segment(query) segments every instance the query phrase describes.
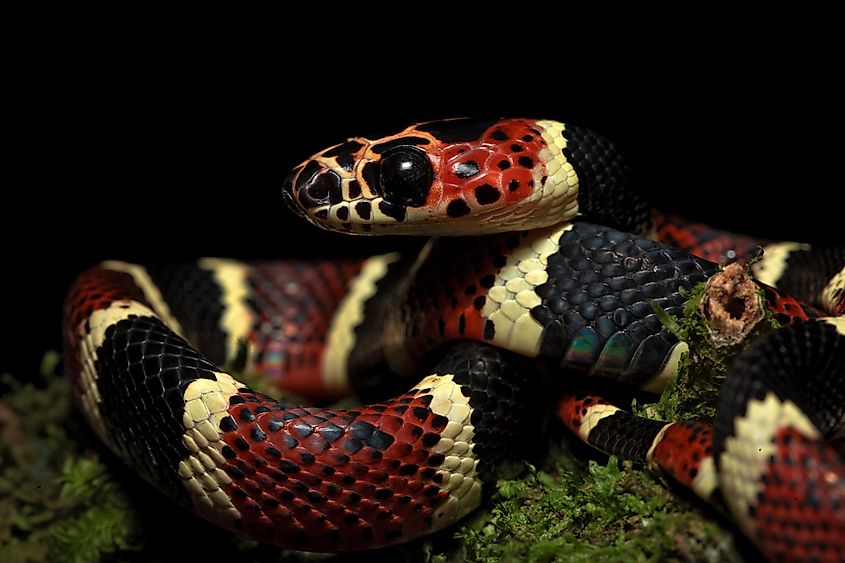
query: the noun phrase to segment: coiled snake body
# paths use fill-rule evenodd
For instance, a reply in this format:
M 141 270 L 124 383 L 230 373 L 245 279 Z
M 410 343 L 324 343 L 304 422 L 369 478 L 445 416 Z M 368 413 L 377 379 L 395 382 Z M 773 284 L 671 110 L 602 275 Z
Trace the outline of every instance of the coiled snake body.
M 336 551 L 372 548 L 409 540 L 451 524 L 480 504 L 483 484 L 503 458 L 520 456 L 525 436 L 547 404 L 535 376 L 539 365 L 556 373 L 558 416 L 583 439 L 606 452 L 657 465 L 707 499 L 721 492 L 738 523 L 768 557 L 836 559 L 845 551 L 845 464 L 841 451 L 827 441 L 841 434 L 845 417 L 845 323 L 813 307 L 841 315 L 845 301 L 845 255 L 841 249 L 811 250 L 799 245 L 771 245 L 752 271 L 777 289 L 760 284 L 768 306 L 784 327 L 760 339 L 733 362 L 714 427 L 692 422 L 670 424 L 633 417 L 594 395 L 569 393 L 567 377 L 588 376 L 658 392 L 675 373 L 687 345 L 662 326 L 655 309 L 680 317 L 691 288 L 720 271 L 712 259 L 751 252 L 752 240 L 698 235 L 695 227 L 652 213 L 630 184 L 626 166 L 612 144 L 591 132 L 552 121 L 520 119 L 482 120 L 462 119 L 423 123 L 379 140 L 354 138 L 311 157 L 290 174 L 283 191 L 286 201 L 307 220 L 341 232 L 439 235 L 414 255 L 389 254 L 358 260 L 245 263 L 215 258 L 169 269 L 109 261 L 80 275 L 65 300 L 65 359 L 81 409 L 101 439 L 137 472 L 182 505 L 225 528 L 284 547 Z M 248 367 L 299 393 L 325 401 L 356 390 L 375 392 L 366 374 L 391 372 L 393 386 L 413 377 L 414 387 L 393 399 L 352 410 L 296 406 L 255 392 L 217 367 L 244 353 Z M 679 249 L 648 239 L 656 233 Z M 794 263 L 813 263 L 815 276 Z

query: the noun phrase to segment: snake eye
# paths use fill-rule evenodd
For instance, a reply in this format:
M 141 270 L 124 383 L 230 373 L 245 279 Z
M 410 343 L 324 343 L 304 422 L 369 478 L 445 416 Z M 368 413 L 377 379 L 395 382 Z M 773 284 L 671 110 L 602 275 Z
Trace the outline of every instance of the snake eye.
M 412 146 L 398 146 L 386 152 L 380 161 L 379 178 L 383 196 L 392 203 L 416 207 L 424 205 L 433 180 L 433 171 L 428 158 L 422 150 Z

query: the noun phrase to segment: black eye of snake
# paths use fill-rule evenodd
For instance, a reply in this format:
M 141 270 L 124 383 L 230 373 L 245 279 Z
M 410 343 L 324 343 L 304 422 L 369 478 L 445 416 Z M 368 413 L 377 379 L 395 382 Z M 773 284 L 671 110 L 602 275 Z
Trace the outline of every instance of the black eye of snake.
M 383 195 L 389 202 L 414 207 L 424 206 L 433 178 L 433 171 L 429 160 L 423 151 L 413 146 L 399 146 L 386 152 L 380 162 L 379 179 Z

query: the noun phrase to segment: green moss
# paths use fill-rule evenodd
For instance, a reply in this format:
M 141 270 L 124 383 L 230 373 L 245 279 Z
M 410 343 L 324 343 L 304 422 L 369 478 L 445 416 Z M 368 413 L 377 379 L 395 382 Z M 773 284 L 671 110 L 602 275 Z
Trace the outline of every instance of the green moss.
M 703 518 L 696 508 L 679 499 L 661 483 L 645 472 L 634 470 L 628 462 L 621 467 L 613 456 L 604 462 L 589 461 L 586 467 L 579 465 L 565 449 L 547 460 L 553 464 L 548 471 L 529 470 L 526 478 L 500 482 L 488 508 L 456 534 L 463 540 L 467 561 L 487 562 L 510 561 L 740 561 L 729 533 Z
M 130 507 L 121 487 L 84 438 L 89 431 L 72 415 L 67 381 L 55 374 L 59 354 L 52 353 L 45 355 L 40 376 L 24 383 L 6 374 L 2 375 L 2 385 L 11 391 L 0 403 L 0 490 L 3 494 L 0 509 L 0 561 L 62 561 L 83 562 L 100 560 L 103 554 L 136 549 L 132 538 L 140 532 L 135 512 Z

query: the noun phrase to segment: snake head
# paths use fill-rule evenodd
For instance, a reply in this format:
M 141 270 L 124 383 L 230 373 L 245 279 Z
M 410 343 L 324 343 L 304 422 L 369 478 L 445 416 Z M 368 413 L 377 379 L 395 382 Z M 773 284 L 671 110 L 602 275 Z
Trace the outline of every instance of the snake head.
M 562 152 L 567 142 L 562 133 L 564 126 L 558 122 L 527 119 L 486 119 L 460 118 L 415 124 L 396 134 L 373 140 L 357 136 L 318 153 L 296 167 L 286 180 L 283 190 L 285 200 L 296 212 L 320 227 L 341 232 L 364 234 L 470 235 L 536 228 L 570 219 L 578 213 L 578 178 Z

